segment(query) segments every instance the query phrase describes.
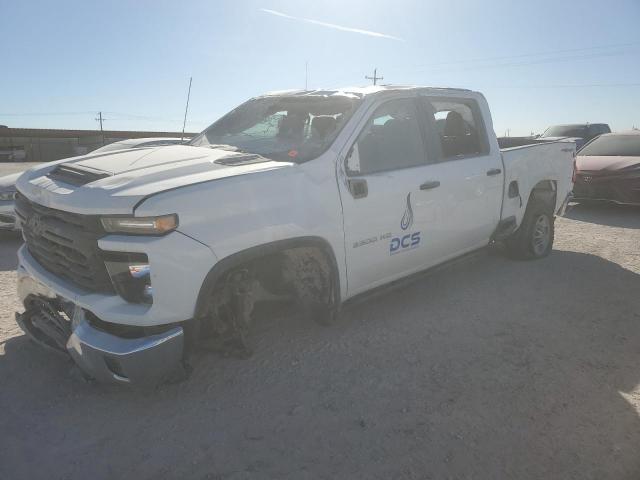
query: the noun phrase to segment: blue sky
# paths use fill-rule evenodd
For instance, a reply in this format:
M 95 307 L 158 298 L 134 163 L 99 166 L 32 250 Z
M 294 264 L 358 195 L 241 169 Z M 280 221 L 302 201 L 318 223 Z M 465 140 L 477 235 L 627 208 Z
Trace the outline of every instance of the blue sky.
M 284 0 L 189 1 L 64 1 L 0 0 L 0 43 L 3 47 L 0 86 L 0 124 L 21 127 L 96 129 L 96 111 L 103 110 L 107 129 L 180 130 L 189 76 L 194 76 L 187 130 L 199 131 L 246 98 L 271 90 L 304 87 L 305 61 L 309 61 L 309 86 L 313 88 L 368 84 L 364 77 L 377 66 L 386 83 L 465 87 L 483 91 L 491 105 L 496 132 L 501 136 L 509 128 L 512 135 L 542 131 L 548 124 L 576 122 L 609 122 L 615 130 L 640 126 L 640 0 L 528 1 L 502 0 L 327 0 L 311 2 Z

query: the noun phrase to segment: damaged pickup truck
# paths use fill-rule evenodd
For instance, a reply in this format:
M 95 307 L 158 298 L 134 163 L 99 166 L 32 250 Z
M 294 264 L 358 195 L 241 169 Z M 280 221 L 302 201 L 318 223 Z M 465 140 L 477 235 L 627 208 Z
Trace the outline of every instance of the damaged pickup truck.
M 555 216 L 562 213 L 571 192 L 576 145 L 564 141 L 499 149 L 486 99 L 479 93 L 468 90 L 408 87 L 369 87 L 340 90 L 278 92 L 251 99 L 220 119 L 186 145 L 140 148 L 86 155 L 36 167 L 22 175 L 17 182 L 16 209 L 26 244 L 19 250 L 18 293 L 26 311 L 15 316 L 22 329 L 39 344 L 69 354 L 87 375 L 101 381 L 132 383 L 158 382 L 184 365 L 191 352 L 202 343 L 247 354 L 251 322 L 259 321 L 253 306 L 263 299 L 289 299 L 297 303 L 307 316 L 325 324 L 336 320 L 343 302 L 359 294 L 502 240 L 513 257 L 532 259 L 546 257 L 552 248 Z

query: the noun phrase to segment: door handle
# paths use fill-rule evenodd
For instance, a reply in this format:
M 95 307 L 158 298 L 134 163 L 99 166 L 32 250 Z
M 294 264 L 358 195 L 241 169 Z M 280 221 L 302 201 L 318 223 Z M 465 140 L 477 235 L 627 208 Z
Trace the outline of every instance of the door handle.
M 491 169 L 486 172 L 487 176 L 493 176 L 498 175 L 502 173 L 502 170 L 498 168 L 493 168 L 495 169 Z
M 440 186 L 440 182 L 436 180 L 434 181 L 428 181 L 420 185 L 420 190 L 427 190 L 439 187 Z

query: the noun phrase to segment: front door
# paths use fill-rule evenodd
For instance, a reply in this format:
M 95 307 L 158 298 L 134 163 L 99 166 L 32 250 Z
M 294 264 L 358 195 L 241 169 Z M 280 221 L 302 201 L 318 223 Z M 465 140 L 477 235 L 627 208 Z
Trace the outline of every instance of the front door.
M 429 163 L 425 148 L 424 125 L 416 97 L 389 100 L 377 106 L 361 128 L 361 132 L 350 150 L 345 163 L 346 177 L 340 183 L 341 196 L 343 205 L 349 296 L 353 295 L 426 267 L 429 262 L 429 242 L 425 241 L 425 231 L 428 219 L 433 218 L 434 198 L 438 189 L 436 183 L 429 184 Z

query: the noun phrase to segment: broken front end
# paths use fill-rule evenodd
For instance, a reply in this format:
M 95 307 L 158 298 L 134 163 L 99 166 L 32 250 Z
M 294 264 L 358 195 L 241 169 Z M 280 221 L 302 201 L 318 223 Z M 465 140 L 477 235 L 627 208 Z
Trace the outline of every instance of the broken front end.
M 18 252 L 18 292 L 25 311 L 15 316 L 19 325 L 35 342 L 51 350 L 70 355 L 87 376 L 106 382 L 133 384 L 159 381 L 181 367 L 185 353 L 185 327 L 192 318 L 199 287 L 215 258 L 209 248 L 176 231 L 161 236 L 131 236 L 114 234 L 105 229 L 100 217 L 67 212 L 40 205 L 19 194 L 16 200 L 16 212 L 22 225 L 25 243 Z

